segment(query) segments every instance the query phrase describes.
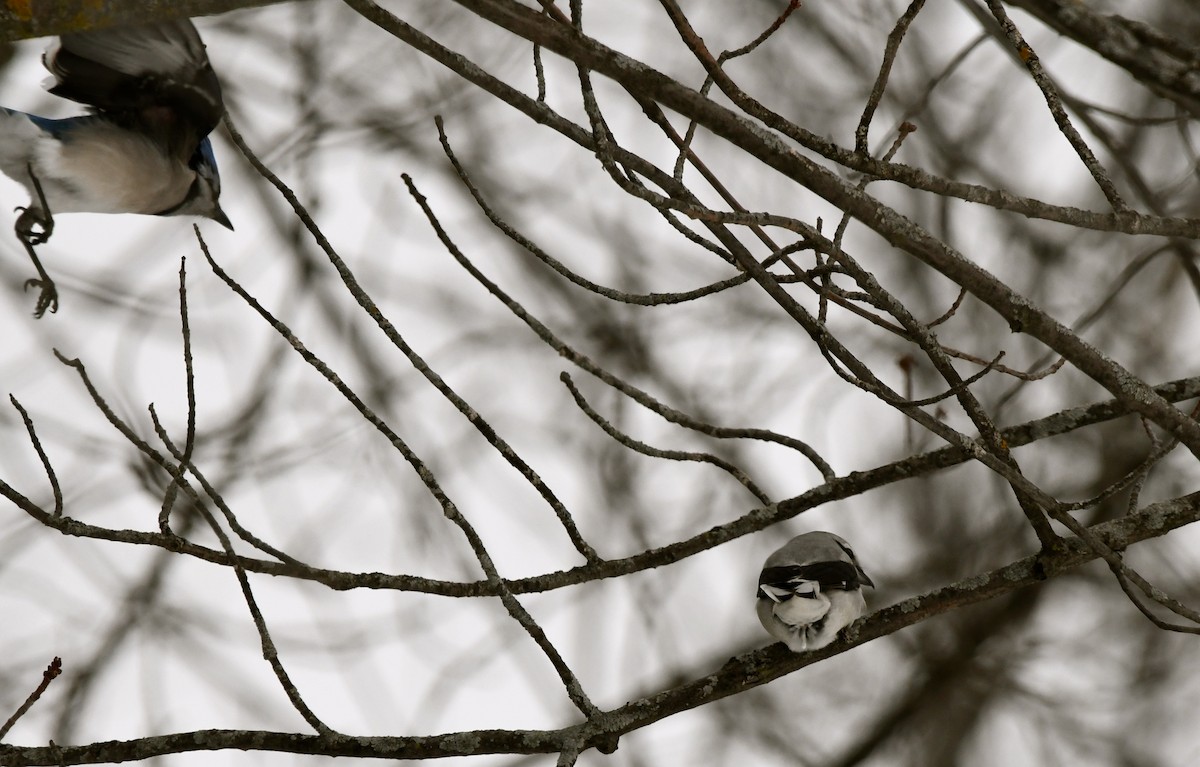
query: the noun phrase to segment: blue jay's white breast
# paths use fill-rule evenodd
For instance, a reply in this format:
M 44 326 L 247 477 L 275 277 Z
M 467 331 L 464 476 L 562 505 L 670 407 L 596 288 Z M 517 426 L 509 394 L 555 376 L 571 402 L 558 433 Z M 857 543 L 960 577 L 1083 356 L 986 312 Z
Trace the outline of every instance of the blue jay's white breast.
M 34 169 L 44 190 L 51 212 L 157 213 L 182 201 L 196 175 L 192 170 L 169 156 L 148 137 L 103 121 L 97 121 L 84 128 L 73 130 L 61 141 L 43 134 L 37 139 L 34 149 Z

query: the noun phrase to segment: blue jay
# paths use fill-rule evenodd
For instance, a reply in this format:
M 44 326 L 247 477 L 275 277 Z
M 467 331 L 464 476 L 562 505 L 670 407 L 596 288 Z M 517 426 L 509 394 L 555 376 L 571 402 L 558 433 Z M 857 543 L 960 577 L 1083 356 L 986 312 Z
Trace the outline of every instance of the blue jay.
M 53 42 L 42 58 L 52 77 L 46 84 L 51 93 L 89 106 L 91 114 L 63 119 L 50 119 L 0 107 L 0 170 L 29 189 L 31 201 L 17 219 L 15 229 L 40 275 L 25 284 L 41 288 L 35 316 L 57 309 L 57 291 L 31 246 L 46 242 L 53 230 L 53 214 L 68 212 L 134 213 L 158 215 L 194 215 L 210 218 L 232 230 L 232 225 L 218 204 L 220 182 L 209 136 L 224 112 L 220 86 L 196 29 L 188 19 L 67 34 Z
M 797 536 L 769 556 L 762 569 L 756 594 L 756 613 L 767 632 L 796 652 L 819 649 L 833 642 L 840 631 L 864 613 L 866 605 L 861 589 L 863 585 L 874 587 L 873 583 L 861 568 L 853 551 L 845 540 L 831 533 L 818 531 Z

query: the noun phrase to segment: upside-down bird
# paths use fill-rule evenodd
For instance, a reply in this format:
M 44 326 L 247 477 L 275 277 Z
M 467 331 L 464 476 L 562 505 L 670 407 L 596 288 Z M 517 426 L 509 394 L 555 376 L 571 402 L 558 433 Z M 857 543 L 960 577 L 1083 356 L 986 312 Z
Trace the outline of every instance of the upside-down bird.
M 50 238 L 56 214 L 70 212 L 135 213 L 165 216 L 192 215 L 209 218 L 231 229 L 231 223 L 218 204 L 220 181 L 209 136 L 224 112 L 221 88 L 196 29 L 188 19 L 65 34 L 53 42 L 42 57 L 52 76 L 45 84 L 51 93 L 90 106 L 90 114 L 62 119 L 52 119 L 0 107 L 0 170 L 28 188 L 32 200 L 17 219 L 15 229 L 40 275 L 25 284 L 41 288 L 36 315 L 57 309 L 57 291 L 32 248 Z

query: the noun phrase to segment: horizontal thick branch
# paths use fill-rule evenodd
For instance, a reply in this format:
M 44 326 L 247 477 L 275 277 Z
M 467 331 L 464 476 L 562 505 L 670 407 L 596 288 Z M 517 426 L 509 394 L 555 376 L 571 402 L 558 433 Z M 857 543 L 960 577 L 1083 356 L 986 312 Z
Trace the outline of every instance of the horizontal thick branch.
M 137 760 L 173 753 L 233 749 L 381 759 L 417 759 L 504 753 L 526 754 L 590 748 L 613 749 L 619 737 L 675 714 L 760 686 L 809 665 L 943 613 L 1034 585 L 1098 557 L 1078 538 L 1070 538 L 1054 552 L 1029 557 L 887 607 L 849 626 L 842 639 L 821 650 L 796 655 L 778 643 L 731 658 L 716 672 L 592 717 L 588 721 L 555 730 L 482 730 L 430 736 L 390 737 L 317 736 L 275 732 L 206 730 L 121 741 L 110 741 L 79 746 L 0 746 L 0 766 L 93 764 Z M 1128 516 L 1087 528 L 1107 546 L 1119 551 L 1135 543 L 1161 535 L 1200 519 L 1200 492 L 1160 502 Z
M 173 0 L 169 2 L 147 2 L 143 0 L 10 0 L 0 6 L 0 39 L 9 41 L 55 35 L 89 29 L 137 24 L 178 18 L 214 15 L 237 9 L 274 4 L 283 0 Z

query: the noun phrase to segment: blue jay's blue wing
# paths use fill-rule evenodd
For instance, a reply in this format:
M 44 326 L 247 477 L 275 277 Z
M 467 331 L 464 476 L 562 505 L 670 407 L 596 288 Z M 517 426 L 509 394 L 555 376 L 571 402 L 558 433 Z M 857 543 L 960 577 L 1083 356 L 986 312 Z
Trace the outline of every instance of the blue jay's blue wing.
M 54 78 L 51 93 L 88 105 L 121 126 L 147 134 L 168 148 L 169 154 L 189 163 L 201 139 L 217 125 L 224 110 L 220 86 L 199 36 L 191 22 L 185 19 L 152 24 L 120 27 L 63 35 L 42 58 Z
M 68 138 L 73 131 L 95 124 L 106 119 L 99 116 L 85 116 L 65 118 L 49 118 L 7 109 L 0 107 L 0 111 L 6 112 L 9 117 L 23 117 L 39 129 L 45 135 L 60 141 Z

